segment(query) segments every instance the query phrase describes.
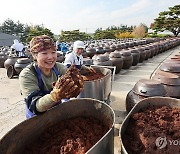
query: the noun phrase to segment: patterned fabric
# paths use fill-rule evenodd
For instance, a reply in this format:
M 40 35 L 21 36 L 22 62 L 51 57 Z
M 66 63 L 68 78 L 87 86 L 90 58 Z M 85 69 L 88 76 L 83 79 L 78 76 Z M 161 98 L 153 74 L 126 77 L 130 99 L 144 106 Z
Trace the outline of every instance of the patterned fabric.
M 30 49 L 31 47 L 30 51 L 33 52 L 39 52 L 43 50 L 51 49 L 55 51 L 56 51 L 55 45 L 53 39 L 46 35 L 40 35 L 42 36 L 37 36 L 33 38 L 32 39 L 30 42 Z

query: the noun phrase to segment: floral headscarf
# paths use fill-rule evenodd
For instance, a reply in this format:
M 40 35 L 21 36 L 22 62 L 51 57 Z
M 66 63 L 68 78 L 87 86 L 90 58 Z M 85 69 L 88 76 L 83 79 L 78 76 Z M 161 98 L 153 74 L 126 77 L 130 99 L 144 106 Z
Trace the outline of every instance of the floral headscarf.
M 40 35 L 42 36 L 37 36 L 33 38 L 32 39 L 30 42 L 30 51 L 33 52 L 39 52 L 43 50 L 51 49 L 55 51 L 56 51 L 55 45 L 53 39 L 46 35 Z

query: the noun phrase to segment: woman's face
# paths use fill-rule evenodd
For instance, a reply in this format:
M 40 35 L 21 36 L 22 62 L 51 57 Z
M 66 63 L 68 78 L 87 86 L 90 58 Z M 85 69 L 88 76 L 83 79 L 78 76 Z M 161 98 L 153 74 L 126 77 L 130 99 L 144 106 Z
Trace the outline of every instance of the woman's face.
M 76 54 L 79 56 L 83 53 L 84 49 L 82 48 L 77 48 L 76 50 Z
M 53 68 L 54 64 L 55 65 L 57 58 L 57 52 L 52 50 L 53 49 L 48 49 L 37 53 L 36 57 L 37 63 L 37 65 L 42 69 L 49 69 Z

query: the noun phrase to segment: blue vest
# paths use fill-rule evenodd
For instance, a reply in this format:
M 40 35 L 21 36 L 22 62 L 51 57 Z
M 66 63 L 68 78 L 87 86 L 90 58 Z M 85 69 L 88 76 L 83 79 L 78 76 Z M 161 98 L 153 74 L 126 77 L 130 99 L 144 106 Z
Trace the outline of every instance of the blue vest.
M 51 91 L 45 91 L 43 87 L 43 84 L 41 74 L 41 73 L 40 69 L 37 65 L 35 69 L 37 74 L 38 80 L 38 86 L 40 90 L 39 92 L 43 95 L 49 94 Z M 32 113 L 28 108 L 26 103 L 26 118 L 28 119 L 36 115 L 37 114 Z M 58 79 L 59 74 L 58 70 L 54 67 L 53 66 L 53 71 L 54 71 Z M 60 102 L 55 105 L 58 105 L 62 102 Z

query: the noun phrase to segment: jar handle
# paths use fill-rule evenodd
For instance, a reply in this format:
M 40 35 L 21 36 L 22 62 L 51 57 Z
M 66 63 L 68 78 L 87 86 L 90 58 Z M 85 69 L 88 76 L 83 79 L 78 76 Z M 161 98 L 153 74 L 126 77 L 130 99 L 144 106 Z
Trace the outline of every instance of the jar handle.
M 147 94 L 147 91 L 143 91 L 141 88 L 140 92 L 145 94 L 146 92 Z

